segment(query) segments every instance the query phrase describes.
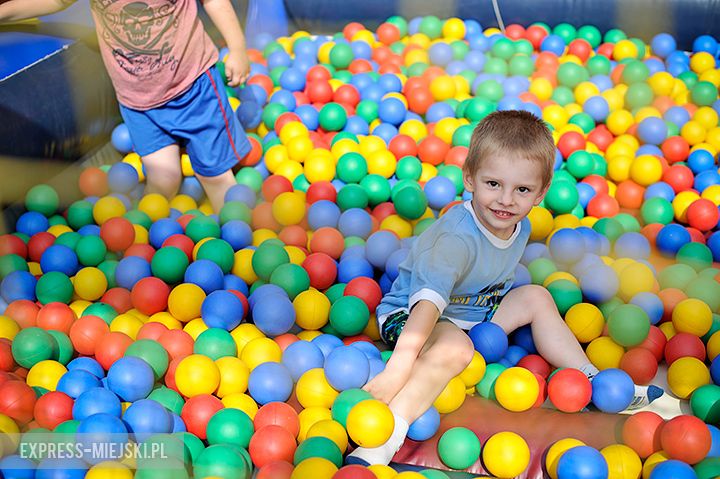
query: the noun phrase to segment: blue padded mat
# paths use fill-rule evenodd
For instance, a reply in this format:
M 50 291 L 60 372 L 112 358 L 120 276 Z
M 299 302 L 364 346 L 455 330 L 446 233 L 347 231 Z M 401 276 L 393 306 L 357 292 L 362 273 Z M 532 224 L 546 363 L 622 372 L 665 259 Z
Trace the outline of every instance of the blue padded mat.
M 3 79 L 43 58 L 52 53 L 75 41 L 71 39 L 54 37 L 50 36 L 18 32 L 0 32 L 0 79 Z

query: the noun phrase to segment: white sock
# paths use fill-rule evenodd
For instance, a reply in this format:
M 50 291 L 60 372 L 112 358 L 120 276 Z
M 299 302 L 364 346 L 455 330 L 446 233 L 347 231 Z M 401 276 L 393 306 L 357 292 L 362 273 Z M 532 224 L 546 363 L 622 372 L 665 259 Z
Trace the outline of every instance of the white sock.
M 600 372 L 598 368 L 596 367 L 591 363 L 587 363 L 579 368 L 579 369 L 590 381 Z
M 394 429 L 389 439 L 383 444 L 377 447 L 371 448 L 358 447 L 351 453 L 347 457 L 345 463 L 350 464 L 373 465 L 377 464 L 388 465 L 391 461 L 393 457 L 404 443 L 409 426 L 406 420 L 393 412 L 395 423 Z
M 661 388 L 653 385 L 645 386 L 634 385 L 634 397 L 630 404 L 625 410 L 632 410 L 639 409 L 648 405 L 653 401 L 664 394 L 664 390 Z M 578 369 L 585 374 L 591 382 L 600 371 L 591 363 L 587 363 Z

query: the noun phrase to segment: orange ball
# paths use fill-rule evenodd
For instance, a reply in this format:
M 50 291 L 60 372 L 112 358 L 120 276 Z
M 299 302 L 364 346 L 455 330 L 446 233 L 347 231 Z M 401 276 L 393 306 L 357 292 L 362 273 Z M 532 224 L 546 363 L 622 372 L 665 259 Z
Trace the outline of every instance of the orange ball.
M 627 180 L 618 184 L 615 197 L 620 207 L 627 208 L 637 209 L 642 206 L 644 199 L 645 188 L 631 180 Z
M 313 253 L 321 252 L 326 254 L 336 260 L 338 260 L 344 249 L 344 239 L 341 233 L 336 229 L 329 227 L 323 227 L 315 231 L 309 243 L 310 251 Z

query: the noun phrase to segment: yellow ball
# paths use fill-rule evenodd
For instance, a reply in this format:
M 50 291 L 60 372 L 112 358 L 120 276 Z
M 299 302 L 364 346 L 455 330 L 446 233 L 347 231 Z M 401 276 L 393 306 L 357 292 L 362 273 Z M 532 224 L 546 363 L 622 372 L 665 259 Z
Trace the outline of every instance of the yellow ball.
M 443 118 L 436 123 L 434 130 L 434 134 L 446 143 L 451 145 L 453 135 L 458 127 L 458 123 L 457 119 L 453 118 Z
M 616 343 L 609 336 L 601 336 L 591 341 L 586 350 L 586 354 L 590 360 L 599 370 L 603 370 L 611 368 L 619 368 L 622 357 L 625 352 L 624 348 Z
M 381 151 L 387 149 L 386 145 L 384 140 L 379 137 L 370 135 L 371 136 L 364 136 L 360 138 L 360 145 L 359 152 L 367 158 L 373 153 L 377 151 Z
M 452 412 L 460 408 L 464 402 L 466 397 L 466 387 L 463 381 L 458 377 L 453 377 L 433 403 L 439 413 L 443 414 Z
M 274 173 L 279 167 L 283 163 L 289 160 L 289 157 L 287 149 L 285 145 L 274 145 L 268 149 L 265 153 L 264 157 L 266 166 L 271 173 Z
M 706 384 L 710 384 L 711 379 L 708 367 L 701 361 L 694 357 L 686 356 L 676 360 L 668 367 L 667 378 L 668 384 L 674 395 L 681 399 L 688 399 L 696 389 Z
M 616 136 L 623 134 L 633 125 L 634 121 L 633 115 L 628 110 L 617 110 L 610 113 L 607 118 L 606 123 L 609 130 Z
M 600 92 L 598 86 L 588 81 L 586 82 L 582 82 L 576 86 L 574 92 L 575 98 L 578 104 L 583 105 L 588 99 L 592 97 L 599 96 Z
M 253 269 L 252 268 L 252 257 L 255 251 L 251 249 L 242 249 L 234 253 L 234 262 L 232 270 L 232 274 L 238 276 L 248 284 L 254 283 L 258 278 Z
M 261 364 L 267 362 L 280 362 L 282 358 L 282 351 L 279 345 L 270 338 L 262 337 L 250 341 L 244 346 L 240 354 L 240 357 L 250 369 L 251 371 Z
M 253 420 L 258 411 L 258 406 L 252 397 L 244 393 L 232 393 L 225 396 L 221 399 L 224 407 L 238 409 L 244 412 Z
M 9 317 L 4 315 L 0 315 L 0 338 L 8 339 L 12 341 L 17 334 L 20 330 L 19 326 L 14 320 Z
M 442 28 L 442 34 L 444 38 L 455 40 L 461 40 L 465 37 L 466 31 L 466 27 L 464 22 L 460 18 L 453 17 L 445 21 Z
M 703 125 L 696 121 L 692 120 L 686 123 L 681 127 L 680 134 L 690 145 L 694 145 L 700 143 L 704 141 L 706 136 L 706 130 Z
M 643 465 L 642 474 L 642 479 L 649 479 L 651 473 L 655 466 L 660 463 L 668 460 L 671 458 L 663 451 L 657 451 L 649 456 L 645 461 Z
M 551 82 L 547 78 L 539 77 L 532 80 L 529 87 L 529 92 L 533 94 L 541 101 L 545 101 L 550 99 L 552 95 L 553 91 L 553 87 Z
M 575 215 L 571 214 L 563 214 L 557 216 L 554 220 L 552 231 L 564 228 L 568 228 L 572 229 L 576 228 L 580 225 L 579 220 Z M 549 235 L 552 236 L 552 233 Z
M 380 401 L 373 399 L 367 399 L 358 403 L 350 409 L 347 418 L 346 427 L 350 438 L 357 444 L 362 447 L 376 447 L 381 445 L 387 441 L 392 433 L 395 423 L 394 417 L 387 405 Z
M 598 307 L 589 303 L 579 303 L 572 306 L 565 314 L 565 321 L 568 327 L 580 343 L 588 343 L 599 337 L 602 333 L 605 323 L 602 313 Z
M 99 199 L 93 206 L 93 218 L 98 225 L 101 225 L 110 219 L 123 216 L 126 212 L 126 209 L 122 201 L 118 198 L 110 196 L 106 196 Z
M 549 105 L 544 108 L 542 112 L 542 116 L 544 120 L 558 130 L 565 126 L 569 120 L 569 114 L 562 106 L 558 105 Z
M 231 331 L 231 335 L 236 344 L 239 358 L 245 346 L 251 341 L 258 338 L 264 338 L 265 336 L 253 323 L 242 323 Z
M 318 330 L 327 324 L 329 317 L 329 313 L 331 304 L 328 298 L 322 292 L 312 289 L 299 293 L 293 301 L 293 304 L 296 315 L 296 324 L 300 327 L 306 330 Z
M 691 204 L 701 197 L 693 191 L 680 191 L 672 201 L 672 204 L 676 220 L 683 223 L 687 223 L 687 210 Z
M 613 444 L 600 450 L 607 463 L 609 471 L 608 479 L 637 479 L 642 474 L 642 462 L 637 453 L 631 448 L 622 444 Z
M 673 322 L 663 322 L 665 323 L 661 323 L 658 327 L 663 333 L 668 341 L 674 337 L 676 333 L 676 332 L 672 323 Z
M 316 423 L 327 420 L 332 420 L 331 410 L 328 408 L 315 406 L 303 409 L 298 415 L 300 426 L 298 437 L 298 441 L 301 442 L 305 440 L 309 431 Z
M 561 271 L 557 271 L 550 274 L 543 282 L 543 287 L 547 287 L 553 282 L 561 279 L 569 281 L 579 287 L 579 281 L 571 274 L 567 272 Z
M 715 69 L 716 62 L 714 56 L 707 52 L 697 52 L 692 55 L 690 59 L 690 66 L 691 70 L 698 74 L 701 74 L 709 70 Z
M 379 464 L 375 465 L 372 465 L 367 468 L 379 479 L 395 479 L 398 475 L 396 471 L 389 466 Z
M 133 227 L 135 234 L 134 244 L 149 244 L 149 233 L 147 229 L 140 225 L 134 224 Z
M 495 476 L 505 478 L 511 478 L 520 475 L 527 469 L 530 458 L 530 450 L 525 440 L 520 436 L 513 432 L 506 431 L 497 433 L 490 437 L 485 444 L 482 451 L 483 462 L 489 473 Z
M 303 166 L 299 161 L 289 160 L 278 166 L 274 173 L 278 175 L 287 178 L 290 182 L 294 181 L 297 177 L 303 173 Z
M 328 383 L 323 368 L 315 368 L 307 371 L 298 379 L 296 386 L 296 393 L 298 400 L 303 407 L 319 407 L 330 408 L 338 395 L 339 393 Z
M 399 134 L 407 135 L 417 142 L 419 142 L 428 135 L 428 131 L 426 125 L 422 121 L 414 119 L 409 119 L 402 123 L 399 128 Z
M 331 479 L 338 469 L 336 465 L 327 459 L 320 457 L 310 457 L 299 463 L 294 469 L 289 479 Z
M 135 152 L 131 152 L 123 158 L 122 162 L 126 163 L 130 165 L 135 169 L 138 176 L 138 181 L 141 182 L 145 181 L 145 176 L 143 170 L 141 157 Z
M 121 332 L 127 335 L 134 340 L 135 340 L 139 331 L 144 324 L 144 322 L 132 314 L 125 313 L 117 316 L 112 320 L 109 326 L 111 332 Z
M 418 472 L 412 471 L 404 471 L 394 476 L 394 479 L 424 479 L 426 476 Z
M 162 324 L 166 326 L 169 330 L 176 329 L 182 329 L 183 325 L 176 319 L 173 316 L 166 312 L 158 312 L 147 318 L 146 322 L 157 322 Z
M 369 155 L 367 158 L 368 174 L 376 174 L 388 179 L 394 174 L 397 160 L 391 152 L 387 150 L 377 150 Z
M 472 359 L 470 363 L 460 375 L 458 376 L 466 387 L 473 387 L 481 381 L 486 371 L 486 362 L 482 355 L 476 351 L 474 351 Z
M 531 227 L 530 237 L 532 241 L 543 241 L 553 229 L 553 217 L 549 210 L 543 207 L 538 206 L 534 206 L 528 215 Z
M 290 121 L 283 126 L 280 131 L 279 137 L 282 144 L 287 145 L 292 139 L 299 138 L 309 138 L 309 131 L 307 127 L 302 122 L 296 121 Z
M 720 336 L 719 332 L 714 332 L 708 340 L 707 345 L 707 354 L 709 361 L 713 361 L 715 357 L 717 357 L 720 352 Z
M 128 466 L 119 462 L 107 461 L 94 465 L 90 468 L 85 476 L 85 479 L 133 479 L 133 472 Z
M 436 101 L 444 101 L 452 98 L 456 95 L 457 89 L 454 81 L 449 75 L 440 75 L 433 79 L 430 84 L 430 91 Z
M 191 397 L 203 394 L 211 394 L 216 391 L 220 382 L 220 373 L 217 364 L 209 357 L 199 354 L 192 354 L 182 359 L 178 365 L 175 374 L 175 379 L 177 387 L 180 393 L 187 397 Z
M 27 374 L 26 381 L 27 385 L 31 387 L 40 387 L 50 391 L 55 391 L 59 380 L 67 372 L 67 368 L 62 364 L 57 361 L 51 360 L 44 360 L 37 363 L 31 367 Z
M 388 230 L 393 232 L 401 239 L 410 237 L 413 233 L 413 229 L 411 223 L 396 214 L 394 214 L 386 217 L 380 224 L 380 229 Z
M 702 198 L 707 199 L 713 202 L 716 206 L 720 206 L 720 185 L 711 185 L 704 190 L 701 195 Z
M 187 177 L 194 176 L 194 170 L 190 158 L 188 154 L 185 153 L 181 155 L 181 169 L 183 176 Z
M 352 139 L 348 138 L 344 138 L 337 141 L 332 145 L 331 150 L 332 155 L 335 159 L 339 159 L 343 155 L 350 152 L 359 152 L 360 147 L 358 142 Z
M 676 332 L 680 332 L 689 333 L 699 337 L 704 336 L 710 329 L 712 325 L 712 311 L 708 305 L 703 301 L 695 298 L 688 298 L 679 302 L 672 311 L 672 323 Z
M 306 438 L 315 437 L 324 437 L 333 441 L 338 447 L 343 454 L 346 450 L 348 445 L 348 436 L 344 427 L 337 421 L 330 419 L 326 419 L 317 422 L 312 425 L 307 432 Z
M 309 341 L 323 334 L 322 331 L 314 330 L 305 330 L 298 333 L 297 336 L 300 340 Z
M 215 394 L 218 398 L 223 398 L 231 394 L 243 393 L 247 390 L 250 370 L 242 360 L 236 357 L 226 356 L 215 360 L 220 376 L 220 380 L 219 385 Z
M 657 157 L 650 155 L 641 155 L 632 162 L 630 169 L 630 178 L 641 186 L 648 186 L 659 181 L 662 177 L 663 172 L 661 162 Z
M 283 226 L 298 224 L 306 214 L 304 193 L 292 191 L 282 193 L 275 198 L 272 204 L 272 209 L 273 217 Z
M 503 371 L 496 380 L 494 387 L 495 396 L 498 401 L 504 408 L 514 412 L 518 412 L 527 410 L 531 408 L 537 400 L 539 392 L 539 384 L 534 374 L 527 369 L 520 367 L 512 367 Z
M 307 137 L 297 137 L 290 140 L 287 145 L 287 150 L 289 159 L 301 163 L 305 160 L 314 148 L 312 141 Z
M 184 323 L 201 316 L 201 306 L 206 296 L 205 292 L 198 286 L 192 283 L 183 283 L 173 288 L 168 298 L 168 310 L 173 317 Z
M 437 176 L 437 167 L 426 162 L 421 162 L 421 175 L 419 180 L 421 183 L 425 183 L 436 176 Z
M 170 213 L 170 206 L 168 200 L 162 195 L 156 193 L 152 193 L 144 196 L 138 204 L 138 210 L 139 210 L 147 214 L 153 222 L 154 222 L 160 219 L 168 217 Z
M 652 270 L 646 265 L 640 262 L 636 262 L 622 269 L 619 275 L 619 284 L 618 295 L 623 301 L 628 302 L 638 293 L 643 292 L 651 292 L 655 284 L 655 278 Z
M 169 204 L 170 207 L 176 209 L 182 213 L 185 213 L 190 210 L 196 209 L 198 206 L 196 201 L 191 197 L 187 195 L 183 194 L 179 194 L 172 199 Z
M 558 462 L 563 453 L 574 447 L 586 445 L 585 443 L 575 438 L 567 438 L 556 441 L 548 450 L 545 459 L 545 465 L 549 475 L 553 479 L 557 479 L 557 468 Z
M 285 246 L 284 248 L 287 252 L 290 259 L 290 263 L 295 264 L 301 266 L 307 256 L 301 249 L 295 246 Z
M 631 41 L 627 39 L 623 39 L 616 43 L 613 49 L 613 59 L 617 61 L 630 58 L 637 58 L 638 54 L 638 49 L 636 45 Z
M 75 292 L 79 298 L 90 301 L 94 301 L 100 299 L 106 291 L 108 285 L 107 278 L 103 272 L 97 268 L 93 267 L 86 267 L 78 271 L 73 281 L 74 288 Z
M 694 114 L 692 119 L 697 122 L 701 124 L 706 130 L 711 130 L 717 127 L 718 123 L 719 115 L 713 108 L 709 107 L 700 107 Z
M 332 157 L 322 156 L 312 156 L 305 161 L 304 168 L 304 175 L 311 184 L 320 181 L 331 181 L 335 176 L 335 162 Z

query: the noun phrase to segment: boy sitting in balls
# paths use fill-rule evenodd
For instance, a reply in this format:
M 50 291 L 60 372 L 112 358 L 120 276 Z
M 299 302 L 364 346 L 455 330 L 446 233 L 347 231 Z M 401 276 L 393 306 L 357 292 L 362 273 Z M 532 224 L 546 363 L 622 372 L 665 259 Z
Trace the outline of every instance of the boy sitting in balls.
M 214 66 L 219 53 L 199 20 L 196 0 L 90 0 L 102 57 L 115 89 L 121 112 L 136 151 L 142 158 L 147 180 L 145 193 L 159 193 L 171 199 L 177 193 L 182 179 L 180 146 L 186 147 L 195 173 L 204 188 L 215 212 L 222 207 L 226 191 L 236 183 L 231 168 L 250 151 L 251 146 L 230 106 L 220 74 Z M 224 61 L 229 86 L 237 86 L 244 82 L 249 72 L 249 62 L 245 46 L 245 39 L 230 0 L 202 0 L 204 9 L 226 41 L 229 51 Z M 54 13 L 66 8 L 77 0 L 10 0 L 0 5 L 0 23 L 21 20 Z
M 365 385 L 365 389 L 378 399 L 388 404 L 395 418 L 395 428 L 390 438 L 384 445 L 374 448 L 358 448 L 349 455 L 347 462 L 366 464 L 388 464 L 403 442 L 410 424 L 428 409 L 450 381 L 467 367 L 474 355 L 473 343 L 464 331 L 479 323 L 490 321 L 501 327 L 507 335 L 523 325 L 530 325 L 537 351 L 554 366 L 580 369 L 591 381 L 599 371 L 590 361 L 559 313 L 549 292 L 540 285 L 526 285 L 512 289 L 514 271 L 523 253 L 530 234 L 530 224 L 527 215 L 545 196 L 553 174 L 555 147 L 551 133 L 540 119 L 524 111 L 501 111 L 489 115 L 474 131 L 463 171 L 465 189 L 472 193 L 472 199 L 452 208 L 416 239 L 405 262 L 400 265 L 399 275 L 377 309 L 378 324 L 382 339 L 395 349 L 385 369 Z M 643 407 L 663 393 L 662 388 L 635 386 L 635 396 L 629 408 L 634 409 Z

